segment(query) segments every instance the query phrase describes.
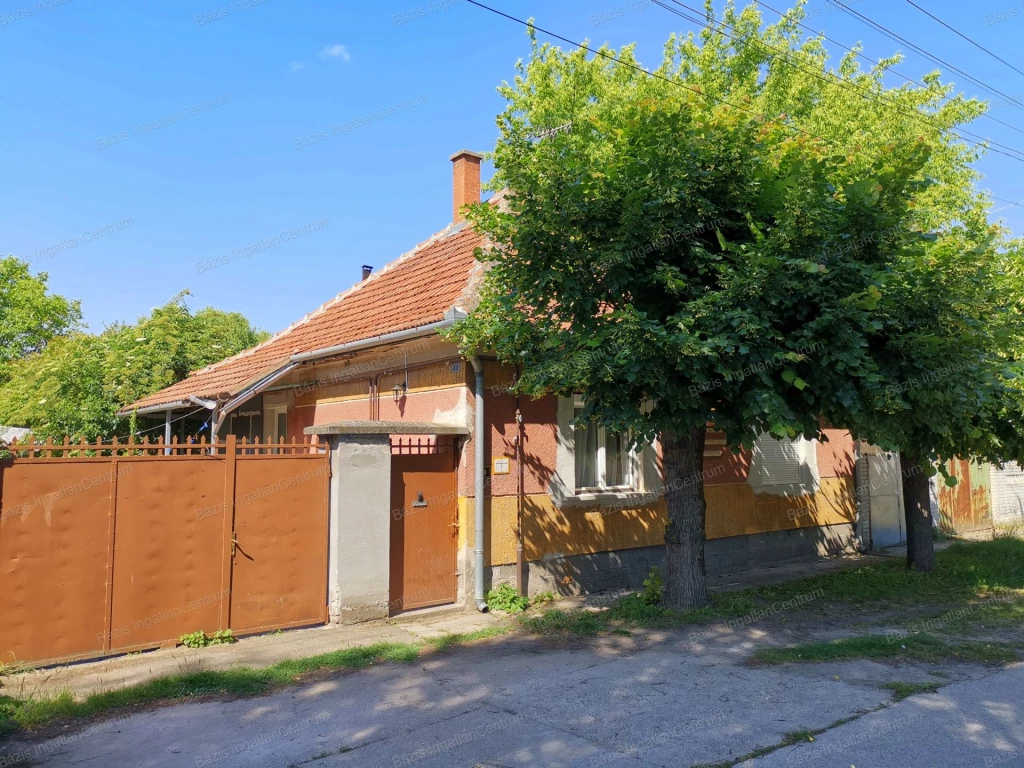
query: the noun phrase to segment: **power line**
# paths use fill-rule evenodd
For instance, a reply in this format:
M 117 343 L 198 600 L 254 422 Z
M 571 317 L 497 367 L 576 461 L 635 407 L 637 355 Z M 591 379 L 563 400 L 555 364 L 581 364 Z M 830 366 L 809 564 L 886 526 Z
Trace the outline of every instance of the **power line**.
M 728 105 L 772 123 L 820 140 L 827 145 L 829 141 L 800 127 L 790 125 L 773 120 L 761 114 L 732 103 L 726 100 L 714 97 L 701 91 L 634 64 L 624 61 L 603 51 L 593 49 L 586 45 L 582 44 L 538 26 L 533 23 L 513 16 L 475 0 L 466 0 L 471 4 L 513 22 L 527 27 L 579 49 L 602 57 L 639 72 L 682 88 L 712 101 Z
M 963 39 L 969 42 L 976 47 L 1013 70 L 1019 74 L 1024 75 L 1024 72 L 1018 68 L 956 29 L 911 0 L 906 0 L 909 4 L 931 18 Z
M 799 26 L 828 41 L 848 52 L 852 53 L 875 66 L 881 66 L 880 62 L 853 48 L 849 47 L 800 21 L 795 21 Z M 998 119 L 985 112 L 982 117 L 1002 125 L 1024 135 L 1024 129 Z M 889 67 L 887 71 L 923 89 L 928 88 L 924 84 Z M 777 14 L 781 17 L 786 17 L 788 13 L 777 9 L 760 0 L 753 0 L 759 5 Z
M 961 140 L 976 146 L 994 145 L 1017 154 L 1013 155 L 988 146 L 993 151 L 1024 163 L 1024 152 L 961 128 L 956 129 L 939 126 L 918 111 L 909 111 L 891 100 L 869 95 L 864 89 L 831 73 L 827 73 L 829 80 L 815 72 L 797 65 L 794 59 L 787 51 L 770 45 L 761 41 L 755 41 L 764 48 L 773 51 L 782 56 L 796 68 L 823 82 L 839 85 L 845 90 L 855 92 L 868 102 L 887 104 L 904 115 L 940 131 L 948 131 Z M 701 21 L 699 17 L 700 11 L 677 0 L 669 1 L 698 15 L 697 20 L 666 5 L 660 0 L 653 0 L 655 4 L 667 11 L 709 30 L 713 29 L 708 23 Z M 724 27 L 737 31 L 733 26 L 718 22 L 719 31 L 733 41 L 746 44 L 748 43 L 720 29 Z M 965 136 L 973 136 L 982 141 L 973 141 Z
M 682 88 L 709 100 L 732 107 L 766 121 L 820 140 L 827 144 L 827 140 L 800 127 L 778 122 L 760 113 L 748 109 L 727 100 L 708 95 L 700 90 L 628 62 L 622 60 L 603 51 L 594 49 L 565 37 L 535 25 L 531 22 L 512 16 L 475 0 L 466 0 L 471 4 L 519 24 L 523 25 L 585 51 L 597 55 L 644 74 Z
M 932 61 L 960 74 L 989 92 L 1002 97 L 1024 111 L 1024 104 L 1012 97 L 978 79 L 891 31 L 864 15 L 850 8 L 843 3 L 832 0 L 825 0 L 846 13 L 855 17 L 882 34 L 892 39 L 903 43 Z
M 130 437 L 140 436 L 149 432 L 155 431 L 160 429 L 164 429 L 168 422 L 163 423 L 158 425 L 144 430 L 136 431 L 133 435 L 117 439 L 127 439 Z M 201 406 L 195 410 L 182 416 L 173 419 L 168 423 L 172 423 L 191 417 L 200 412 L 207 409 Z
M 1012 201 L 1002 198 L 991 195 L 988 196 L 995 201 L 1003 202 L 1008 204 L 1008 206 L 1015 206 L 1024 208 L 1024 200 L 1018 201 Z

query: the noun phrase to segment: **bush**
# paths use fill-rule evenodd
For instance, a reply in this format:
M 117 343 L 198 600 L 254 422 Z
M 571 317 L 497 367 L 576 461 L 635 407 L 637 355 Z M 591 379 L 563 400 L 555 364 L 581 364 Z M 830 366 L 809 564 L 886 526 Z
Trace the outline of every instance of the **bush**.
M 642 625 L 668 618 L 671 613 L 660 605 L 649 603 L 647 593 L 624 596 L 613 604 L 609 611 L 611 619 L 633 625 Z
M 529 606 L 529 602 L 528 598 L 519 595 L 515 588 L 508 584 L 502 584 L 496 589 L 489 591 L 486 599 L 489 610 L 500 610 L 509 613 L 518 613 L 526 610 Z
M 647 579 L 646 578 L 643 583 L 644 590 L 639 597 L 645 604 L 650 606 L 661 605 L 663 599 L 664 587 L 659 568 L 654 567 Z
M 189 648 L 201 648 L 209 646 L 234 643 L 238 640 L 233 637 L 232 630 L 228 629 L 215 632 L 211 635 L 208 635 L 202 630 L 183 635 L 179 638 L 179 642 Z
M 553 592 L 549 591 L 538 593 L 531 601 L 531 605 L 535 605 L 554 602 L 555 598 Z

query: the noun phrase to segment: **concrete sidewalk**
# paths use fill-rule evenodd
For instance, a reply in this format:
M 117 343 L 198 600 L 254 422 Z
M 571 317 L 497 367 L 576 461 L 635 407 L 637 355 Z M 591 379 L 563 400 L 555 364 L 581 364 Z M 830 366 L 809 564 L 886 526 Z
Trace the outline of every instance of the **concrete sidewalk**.
M 413 643 L 448 634 L 468 633 L 509 622 L 504 616 L 447 608 L 414 612 L 387 622 L 370 622 L 358 625 L 334 625 L 245 638 L 234 644 L 195 649 L 181 647 L 35 670 L 0 678 L 0 694 L 20 698 L 55 695 L 67 690 L 80 699 L 91 694 L 143 683 L 165 676 L 242 667 L 260 668 L 284 661 L 382 642 Z M 730 591 L 789 582 L 818 574 L 880 562 L 876 555 L 851 555 L 822 561 L 786 564 L 735 575 L 716 577 L 708 580 L 712 592 Z M 565 609 L 608 606 L 621 592 L 563 599 L 550 606 Z
M 822 729 L 891 705 L 891 693 L 879 686 L 887 681 L 932 682 L 981 681 L 909 700 L 910 706 L 936 719 L 899 735 L 897 744 L 884 734 L 906 720 L 905 714 L 845 726 L 883 735 L 872 747 L 884 757 L 889 743 L 894 762 L 844 760 L 825 765 L 897 765 L 901 768 L 975 764 L 963 759 L 994 756 L 1021 736 L 1021 670 L 963 665 L 900 664 L 898 668 L 871 662 L 751 668 L 743 663 L 752 649 L 765 644 L 788 644 L 797 638 L 785 628 L 754 625 L 705 641 L 680 632 L 644 632 L 557 644 L 517 635 L 485 640 L 451 652 L 425 656 L 411 664 L 385 664 L 288 687 L 265 696 L 224 701 L 186 702 L 99 721 L 82 730 L 73 724 L 58 735 L 0 744 L 0 766 L 20 760 L 48 768 L 131 766 L 135 768 L 395 768 L 499 768 L 635 766 L 671 768 L 733 762 L 757 749 L 776 747 L 791 731 Z M 946 760 L 927 746 L 940 728 Z M 787 755 L 766 765 L 791 765 Z
M 97 693 L 143 683 L 165 676 L 243 667 L 258 668 L 270 666 L 279 662 L 381 643 L 415 643 L 442 635 L 471 632 L 507 622 L 507 618 L 494 614 L 449 612 L 427 613 L 414 619 L 397 622 L 375 622 L 358 625 L 331 625 L 244 638 L 233 644 L 191 649 L 184 646 L 36 670 L 0 678 L 0 694 L 20 698 L 35 696 L 52 696 L 68 690 L 78 699 Z
M 744 763 L 742 768 L 795 768 L 799 766 L 820 766 L 824 768 L 847 768 L 854 765 L 875 768 L 907 768 L 911 766 L 1024 766 L 1024 665 L 1018 665 L 992 676 L 951 685 L 934 694 L 917 695 L 822 734 L 812 743 L 803 743 L 777 751 L 763 758 Z

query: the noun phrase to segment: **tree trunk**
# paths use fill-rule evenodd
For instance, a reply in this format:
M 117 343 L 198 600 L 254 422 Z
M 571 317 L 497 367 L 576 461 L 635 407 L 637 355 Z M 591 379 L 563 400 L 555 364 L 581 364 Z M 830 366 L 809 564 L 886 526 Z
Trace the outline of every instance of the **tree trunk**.
M 933 571 L 935 564 L 933 530 L 929 493 L 929 481 L 922 470 L 919 461 L 901 452 L 900 458 L 907 536 L 907 567 L 926 572 Z
M 703 463 L 706 427 L 702 426 L 685 435 L 662 434 L 662 445 L 668 519 L 665 537 L 666 543 L 666 565 L 664 605 L 670 609 L 687 610 L 703 607 L 709 603 L 707 590 L 704 553 L 706 505 L 704 490 Z

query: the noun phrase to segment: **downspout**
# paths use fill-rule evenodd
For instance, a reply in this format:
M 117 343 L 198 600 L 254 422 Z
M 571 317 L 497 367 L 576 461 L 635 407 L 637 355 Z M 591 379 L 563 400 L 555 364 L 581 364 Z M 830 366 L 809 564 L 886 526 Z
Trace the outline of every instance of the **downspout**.
M 474 509 L 475 517 L 475 588 L 474 601 L 478 610 L 485 613 L 488 609 L 484 592 L 484 483 L 485 461 L 484 443 L 485 429 L 484 406 L 484 370 L 482 362 L 477 355 L 470 360 L 475 372 L 475 430 L 474 434 L 475 450 L 475 463 L 474 467 L 475 493 Z
M 523 460 L 524 456 L 524 423 L 521 408 L 521 397 L 517 392 L 516 399 L 516 410 L 515 417 L 517 425 L 516 448 L 517 488 L 517 514 L 516 537 L 516 583 L 517 591 L 520 596 L 525 596 L 525 586 L 523 552 L 523 528 L 524 494 L 525 489 Z

